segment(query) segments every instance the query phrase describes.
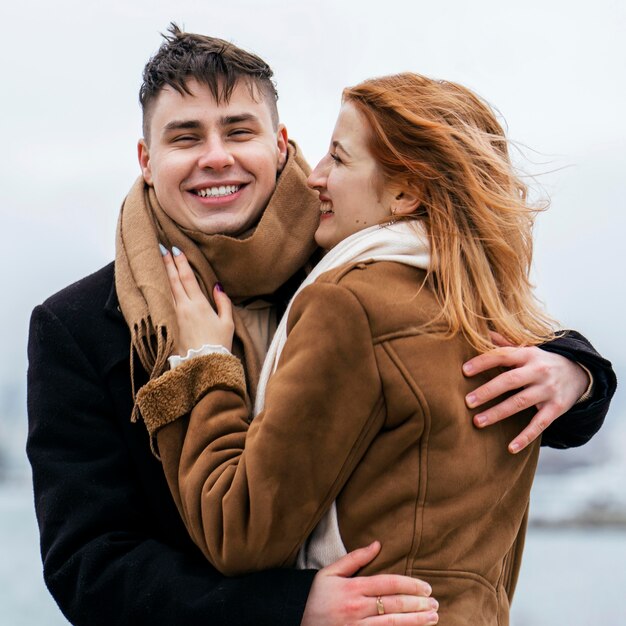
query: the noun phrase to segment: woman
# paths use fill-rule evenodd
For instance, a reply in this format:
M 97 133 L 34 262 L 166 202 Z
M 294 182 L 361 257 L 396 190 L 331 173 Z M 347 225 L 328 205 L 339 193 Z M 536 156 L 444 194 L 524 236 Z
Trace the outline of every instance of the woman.
M 322 201 L 316 243 L 329 251 L 293 298 L 273 341 L 258 387 L 255 418 L 251 423 L 241 364 L 230 354 L 233 326 L 228 298 L 216 288 L 217 316 L 202 293 L 182 252 L 164 256 L 177 309 L 180 353 L 205 345 L 204 355 L 189 359 L 141 389 L 137 403 L 163 458 L 168 481 L 191 536 L 214 565 L 229 575 L 296 563 L 303 567 L 326 565 L 348 550 L 381 538 L 382 551 L 364 573 L 387 572 L 408 574 L 431 582 L 443 624 L 505 624 L 519 567 L 530 490 L 538 454 L 538 441 L 515 456 L 507 453 L 507 443 L 530 417 L 524 413 L 479 432 L 474 428 L 464 400 L 471 387 L 461 374 L 461 363 L 492 347 L 491 330 L 518 344 L 535 345 L 553 338 L 550 322 L 536 306 L 528 279 L 534 211 L 526 202 L 525 188 L 511 167 L 503 132 L 489 107 L 464 87 L 408 73 L 368 81 L 344 91 L 343 104 L 328 152 L 308 179 Z

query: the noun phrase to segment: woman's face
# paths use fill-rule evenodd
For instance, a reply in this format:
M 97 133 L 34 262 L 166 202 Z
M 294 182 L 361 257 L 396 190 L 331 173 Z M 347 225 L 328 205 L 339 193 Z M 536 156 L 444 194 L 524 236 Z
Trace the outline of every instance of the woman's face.
M 393 197 L 389 191 L 383 188 L 380 167 L 368 150 L 367 141 L 370 130 L 366 119 L 349 101 L 342 105 L 333 133 L 328 153 L 323 157 L 309 177 L 308 184 L 319 192 L 321 207 L 320 223 L 315 235 L 315 240 L 320 247 L 328 250 L 347 237 L 361 230 L 388 220 L 391 216 L 390 207 Z

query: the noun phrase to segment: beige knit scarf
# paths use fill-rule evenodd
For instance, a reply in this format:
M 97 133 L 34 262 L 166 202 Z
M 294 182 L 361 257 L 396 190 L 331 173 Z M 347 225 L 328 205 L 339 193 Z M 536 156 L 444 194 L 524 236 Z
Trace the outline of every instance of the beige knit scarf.
M 315 250 L 313 235 L 319 222 L 319 201 L 316 194 L 305 184 L 310 169 L 294 144 L 290 144 L 287 162 L 277 181 L 276 189 L 260 221 L 251 234 L 240 239 L 222 235 L 210 235 L 181 228 L 162 209 L 152 188 L 139 178 L 123 203 L 118 223 L 116 246 L 115 281 L 120 307 L 131 333 L 131 378 L 133 374 L 135 354 L 151 379 L 166 370 L 167 358 L 172 353 L 178 331 L 172 297 L 158 244 L 168 247 L 176 246 L 184 251 L 205 294 L 212 301 L 213 287 L 218 280 L 235 303 L 251 298 L 272 295 L 305 264 Z M 239 317 L 235 312 L 235 338 L 233 350 L 244 362 L 247 374 L 248 390 L 253 402 L 261 364 L 250 337 Z

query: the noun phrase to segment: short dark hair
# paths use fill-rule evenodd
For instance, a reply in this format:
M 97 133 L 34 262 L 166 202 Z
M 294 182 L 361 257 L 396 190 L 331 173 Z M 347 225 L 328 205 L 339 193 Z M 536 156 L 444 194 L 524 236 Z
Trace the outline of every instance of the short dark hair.
M 157 52 L 147 63 L 143 72 L 143 81 L 139 93 L 139 100 L 142 108 L 144 137 L 148 140 L 151 108 L 158 95 L 165 86 L 169 86 L 181 94 L 191 94 L 186 82 L 193 79 L 207 86 L 217 102 L 228 102 L 235 87 L 239 80 L 245 80 L 254 99 L 259 91 L 270 108 L 273 123 L 276 128 L 278 124 L 277 100 L 278 96 L 275 85 L 272 80 L 273 72 L 269 65 L 259 57 L 219 38 L 184 32 L 172 21 L 168 29 L 168 34 L 162 35 L 165 40 Z

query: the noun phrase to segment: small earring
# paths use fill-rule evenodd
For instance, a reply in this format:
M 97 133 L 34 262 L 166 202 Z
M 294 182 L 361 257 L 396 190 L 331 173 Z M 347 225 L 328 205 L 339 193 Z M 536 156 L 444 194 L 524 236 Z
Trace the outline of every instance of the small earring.
M 396 208 L 392 208 L 394 209 L 391 209 L 391 219 L 378 225 L 378 228 L 382 228 L 395 224 L 398 220 L 396 217 Z

